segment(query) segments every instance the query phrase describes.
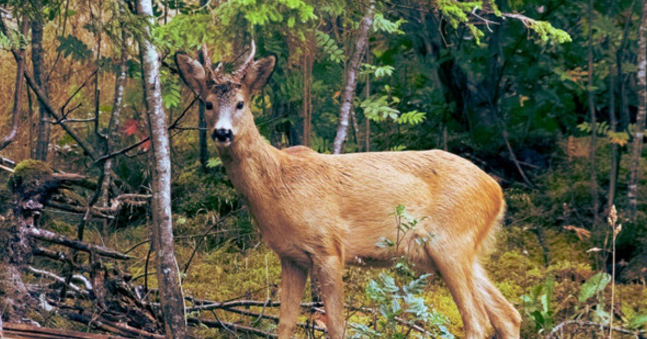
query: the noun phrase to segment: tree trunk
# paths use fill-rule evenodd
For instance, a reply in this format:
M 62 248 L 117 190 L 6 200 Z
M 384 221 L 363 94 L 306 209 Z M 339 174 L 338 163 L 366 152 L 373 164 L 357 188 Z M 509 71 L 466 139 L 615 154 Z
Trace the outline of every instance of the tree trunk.
M 107 132 L 107 138 L 105 141 L 104 155 L 108 155 L 112 150 L 112 146 L 120 137 L 119 129 L 124 92 L 127 78 L 128 67 L 127 63 L 128 59 L 128 50 L 127 37 L 125 29 L 122 25 L 122 41 L 119 71 L 115 80 L 115 85 L 113 105 Z M 108 207 L 109 199 L 109 193 L 112 180 L 112 169 L 114 158 L 110 157 L 104 161 L 101 176 L 101 185 L 97 202 L 100 207 Z M 108 220 L 104 218 L 102 233 L 106 235 L 108 228 Z
M 606 211 L 609 212 L 614 204 L 616 191 L 618 172 L 619 160 L 618 162 L 619 156 L 618 145 L 613 141 L 610 146 L 611 148 L 611 165 L 609 177 L 609 189 L 607 197 L 607 206 Z M 615 80 L 613 72 L 613 64 L 609 64 L 609 105 L 610 127 L 612 132 L 617 132 L 617 120 L 615 106 Z M 611 43 L 609 43 L 610 47 Z
M 609 177 L 609 187 L 607 195 L 607 206 L 605 212 L 606 215 L 610 212 L 615 200 L 617 181 L 618 176 L 619 158 L 618 144 L 611 142 L 610 147 L 611 154 L 610 155 L 610 159 L 611 165 Z M 616 82 L 614 74 L 614 67 L 613 63 L 609 63 L 609 111 L 610 127 L 612 132 L 617 132 L 617 123 L 615 95 L 616 93 L 615 88 Z M 607 36 L 609 55 L 611 59 L 614 54 L 617 58 L 617 53 L 613 53 L 612 52 L 614 46 L 611 37 Z M 609 8 L 609 15 L 613 14 L 614 6 L 613 3 Z
M 151 140 L 153 169 L 152 174 L 152 218 L 153 244 L 157 257 L 157 273 L 162 314 L 165 323 L 166 337 L 182 339 L 187 337 L 183 295 L 180 283 L 179 270 L 174 254 L 171 205 L 171 170 L 170 147 L 165 114 L 163 109 L 160 82 L 159 56 L 157 51 L 150 41 L 150 32 L 148 26 L 140 38 L 139 46 L 143 71 L 143 82 Z M 153 18 L 152 0 L 137 0 L 137 14 L 143 17 Z
M 344 143 L 346 138 L 349 124 L 350 112 L 352 108 L 352 102 L 357 82 L 357 74 L 363 54 L 368 44 L 369 32 L 373 22 L 375 2 L 374 0 L 369 0 L 367 9 L 361 23 L 356 44 L 346 71 L 346 82 L 342 96 L 342 100 L 337 131 L 333 146 L 333 154 L 339 154 L 342 152 Z
M 37 13 L 32 22 L 32 59 L 34 79 L 36 83 L 42 90 L 46 98 L 48 95 L 48 87 L 45 79 L 44 64 L 44 52 L 42 44 L 43 36 L 44 18 L 41 13 Z M 48 114 L 44 103 L 39 100 L 39 118 L 37 130 L 37 141 L 35 155 L 35 159 L 45 161 L 47 157 L 49 144 L 50 132 L 50 124 L 48 118 Z
M 635 127 L 630 164 L 628 195 L 630 207 L 630 216 L 635 222 L 638 205 L 638 189 L 640 161 L 643 145 L 644 133 L 647 108 L 647 1 L 643 1 L 641 19 L 639 31 L 638 66 L 638 90 L 639 104 Z
M 597 150 L 597 125 L 596 114 L 594 105 L 593 80 L 593 43 L 592 26 L 593 0 L 589 0 L 588 17 L 589 22 L 588 35 L 588 83 L 587 87 L 590 125 L 592 130 L 590 145 L 590 152 L 589 156 L 590 162 L 590 186 L 592 202 L 593 206 L 592 207 L 595 227 L 598 223 L 599 215 L 599 202 L 598 193 L 596 152 Z
M 16 77 L 14 96 L 14 103 L 12 111 L 12 126 L 9 134 L 0 141 L 0 151 L 13 142 L 17 133 L 20 120 L 22 115 L 20 113 L 22 104 L 23 90 L 25 87 L 24 79 L 25 61 L 25 52 L 24 48 L 21 48 L 18 53 Z M 22 34 L 26 36 L 28 27 L 28 20 L 27 16 L 24 16 L 22 26 Z
M 209 159 L 208 143 L 207 136 L 207 126 L 205 116 L 205 105 L 203 101 L 199 100 L 199 142 L 199 158 L 202 170 L 206 171 L 207 167 L 207 163 Z M 208 60 L 208 56 L 205 54 L 207 49 L 199 51 L 199 58 L 201 63 L 205 64 L 205 61 Z M 204 6 L 208 4 L 208 0 L 200 0 L 200 6 Z M 211 69 L 212 65 L 205 65 Z M 166 15 L 165 18 L 166 21 Z

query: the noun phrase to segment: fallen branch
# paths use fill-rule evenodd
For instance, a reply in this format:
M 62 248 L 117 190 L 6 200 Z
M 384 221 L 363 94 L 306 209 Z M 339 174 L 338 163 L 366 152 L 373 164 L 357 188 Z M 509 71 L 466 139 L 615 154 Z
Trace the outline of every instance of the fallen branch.
M 251 317 L 267 319 L 277 323 L 279 322 L 279 317 L 271 315 L 235 308 L 228 308 L 223 310 L 225 311 L 235 313 Z M 296 325 L 303 328 L 308 329 L 312 329 L 325 333 L 328 331 L 326 329 L 315 325 L 311 325 L 302 323 L 297 323 Z
M 89 253 L 95 253 L 102 256 L 116 259 L 125 260 L 131 259 L 132 257 L 123 254 L 110 249 L 103 246 L 91 244 L 75 240 L 70 239 L 66 237 L 44 229 L 36 228 L 29 228 L 26 233 L 36 239 L 47 241 L 82 251 Z
M 78 322 L 109 332 L 124 336 L 130 337 L 150 339 L 164 339 L 165 336 L 148 332 L 123 324 L 110 321 L 100 316 L 95 318 L 88 315 L 78 313 L 66 310 L 59 310 L 58 313 L 70 320 Z
M 278 338 L 277 334 L 272 333 L 255 328 L 242 325 L 219 321 L 211 321 L 194 318 L 189 318 L 188 321 L 189 325 L 202 325 L 206 326 L 210 328 L 219 328 L 229 330 L 234 332 L 238 332 L 250 334 L 266 338 Z
M 85 215 L 88 211 L 88 209 L 81 206 L 77 206 L 66 204 L 51 200 L 46 202 L 46 206 L 68 212 L 81 214 Z M 114 219 L 114 216 L 104 213 L 100 211 L 94 207 L 90 207 L 89 211 L 93 216 L 106 219 Z
M 30 272 L 37 276 L 46 277 L 50 278 L 60 283 L 65 285 L 69 288 L 75 292 L 84 296 L 89 297 L 90 293 L 86 290 L 82 289 L 75 285 L 71 283 L 68 284 L 63 277 L 61 277 L 51 272 L 37 269 L 33 267 L 29 266 L 28 269 Z M 86 282 L 88 281 L 84 278 Z M 88 287 L 86 284 L 86 288 Z M 89 286 L 89 281 L 88 284 Z
M 99 334 L 85 333 L 67 330 L 38 327 L 26 324 L 8 323 L 4 323 L 2 332 L 0 330 L 0 337 L 28 339 L 59 339 L 63 338 L 68 339 L 126 339 L 126 338 L 119 336 L 103 334 Z
M 266 307 L 280 307 L 281 302 L 270 302 L 250 300 L 236 300 L 238 301 L 221 302 L 205 301 L 204 304 L 191 307 L 187 308 L 185 312 L 205 311 L 209 310 L 226 309 L 236 307 L 247 307 L 251 306 Z M 300 307 L 307 308 L 319 307 L 323 306 L 323 302 L 310 302 L 308 303 L 302 303 Z M 199 302 L 198 300 L 195 301 Z
M 616 332 L 626 334 L 632 335 L 640 339 L 647 339 L 647 337 L 644 335 L 645 331 L 634 331 L 620 327 L 615 327 L 611 328 L 607 325 L 597 323 L 589 321 L 579 320 L 569 320 L 561 323 L 554 327 L 552 331 L 549 333 L 548 338 L 560 339 L 560 338 L 557 334 L 566 326 L 570 325 L 574 325 L 590 327 L 604 328 L 608 330 L 610 329 Z
M 35 247 L 32 253 L 34 256 L 38 256 L 47 258 L 61 262 L 66 263 L 64 264 L 71 265 L 75 269 L 81 272 L 90 272 L 91 268 L 88 266 L 73 262 L 72 260 L 66 253 L 53 251 L 48 249 L 39 247 Z

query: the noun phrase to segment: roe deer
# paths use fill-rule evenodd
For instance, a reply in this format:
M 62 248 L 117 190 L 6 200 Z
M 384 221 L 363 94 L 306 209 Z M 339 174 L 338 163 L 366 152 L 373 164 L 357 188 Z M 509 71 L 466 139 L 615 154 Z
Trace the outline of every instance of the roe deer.
M 450 290 L 462 317 L 466 339 L 484 339 L 488 333 L 488 320 L 502 339 L 519 338 L 521 316 L 489 280 L 479 262 L 479 257 L 504 216 L 505 204 L 500 186 L 487 174 L 470 162 L 460 157 L 440 150 L 401 152 L 364 153 L 337 155 L 319 154 L 301 145 L 279 151 L 260 136 L 250 109 L 251 97 L 267 83 L 277 60 L 272 56 L 254 60 L 255 47 L 252 42 L 250 56 L 236 71 L 230 74 L 205 66 L 182 52 L 175 56 L 182 78 L 193 91 L 200 95 L 206 106 L 206 119 L 225 169 L 237 192 L 245 199 L 265 242 L 279 255 L 282 268 L 280 321 L 278 326 L 279 338 L 286 339 L 293 336 L 308 273 L 314 273 L 319 280 L 327 317 L 327 326 L 330 339 L 344 338 L 342 274 L 345 263 L 361 261 L 371 263 L 389 263 L 394 254 L 393 250 L 376 245 L 383 237 L 395 241 L 397 232 L 392 213 L 397 205 L 404 205 L 412 216 L 427 217 L 405 236 L 397 254 L 406 256 L 422 271 L 439 271 Z M 416 239 L 433 234 L 432 240 L 417 245 Z

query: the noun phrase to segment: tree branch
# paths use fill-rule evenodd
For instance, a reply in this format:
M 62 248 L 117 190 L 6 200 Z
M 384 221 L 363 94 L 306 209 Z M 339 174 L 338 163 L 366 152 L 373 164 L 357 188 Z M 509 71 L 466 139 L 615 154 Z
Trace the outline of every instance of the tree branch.
M 127 260 L 132 258 L 132 257 L 122 254 L 106 247 L 87 243 L 70 239 L 66 237 L 44 229 L 36 228 L 29 228 L 26 233 L 36 239 L 47 241 L 82 251 L 89 253 L 95 253 L 102 256 L 122 260 Z

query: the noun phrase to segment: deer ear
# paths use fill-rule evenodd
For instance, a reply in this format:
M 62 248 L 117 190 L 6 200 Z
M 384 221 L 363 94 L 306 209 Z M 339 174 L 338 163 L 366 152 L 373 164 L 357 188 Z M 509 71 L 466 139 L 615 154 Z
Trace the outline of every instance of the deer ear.
M 201 63 L 194 59 L 193 59 L 183 52 L 177 52 L 175 55 L 175 60 L 182 78 L 187 85 L 197 94 L 201 95 L 205 89 L 207 76 L 205 69 Z
M 275 67 L 276 62 L 276 58 L 274 56 L 270 56 L 255 61 L 254 63 L 248 70 L 244 76 L 242 81 L 249 89 L 252 94 L 260 90 L 267 83 L 273 72 Z

